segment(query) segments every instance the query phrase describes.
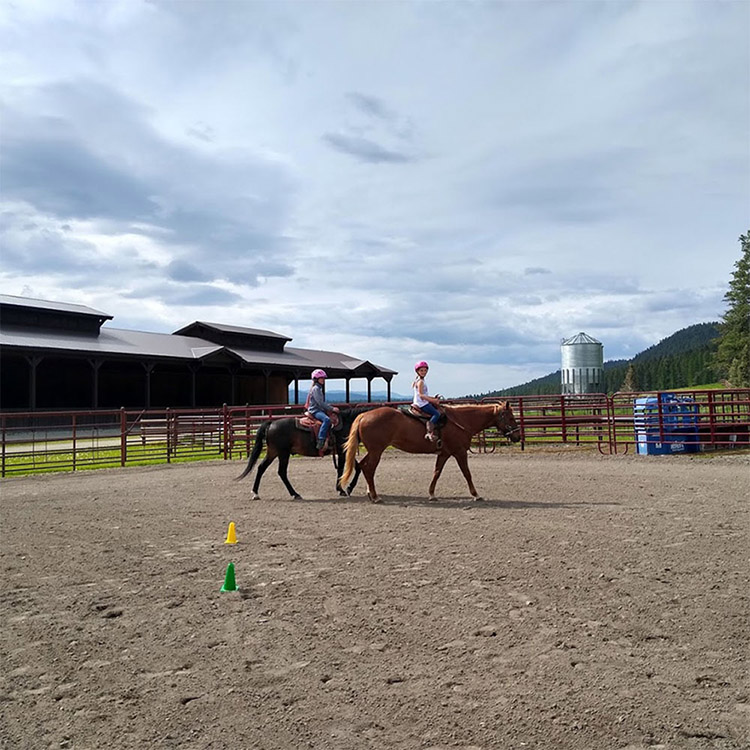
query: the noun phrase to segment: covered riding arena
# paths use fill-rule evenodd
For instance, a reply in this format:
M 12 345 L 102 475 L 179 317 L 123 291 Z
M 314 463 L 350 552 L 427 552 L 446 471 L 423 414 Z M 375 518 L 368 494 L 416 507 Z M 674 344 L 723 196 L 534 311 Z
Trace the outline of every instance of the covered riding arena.
M 291 501 L 275 472 L 267 472 L 261 500 L 250 501 L 251 479 L 233 483 L 245 461 L 216 461 L 7 478 L 1 487 L 0 668 L 0 746 L 10 748 L 263 748 L 493 750 L 499 748 L 740 750 L 750 743 L 748 675 L 748 455 L 740 452 L 663 456 L 605 455 L 593 448 L 560 445 L 521 449 L 508 446 L 469 458 L 475 482 L 486 502 L 471 502 L 455 462 L 448 463 L 438 485 L 439 501 L 426 501 L 433 459 L 387 451 L 377 474 L 383 505 L 369 504 L 360 485 L 349 499 L 336 496 L 330 459 L 293 459 L 289 473 L 305 500 Z M 221 592 L 228 563 L 234 563 L 239 591 Z M 236 523 L 238 544 L 224 544 L 229 522 Z
M 366 381 L 367 397 L 371 398 L 373 380 L 384 379 L 388 401 L 395 371 L 341 352 L 291 347 L 289 335 L 231 324 L 195 321 L 170 334 L 119 329 L 107 325 L 113 316 L 82 305 L 33 299 L 0 294 L 0 408 L 5 412 L 98 409 L 204 408 L 231 405 L 303 403 L 312 369 L 324 367 L 330 378 L 343 381 L 348 402 L 352 383 Z

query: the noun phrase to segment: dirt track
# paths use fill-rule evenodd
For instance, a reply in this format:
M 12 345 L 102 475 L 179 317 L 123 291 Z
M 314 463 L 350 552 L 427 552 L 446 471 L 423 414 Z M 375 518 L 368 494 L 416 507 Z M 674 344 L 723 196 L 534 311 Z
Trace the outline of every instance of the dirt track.
M 332 465 L 324 459 L 293 459 L 289 475 L 306 500 L 291 502 L 274 472 L 264 476 L 260 501 L 250 501 L 251 479 L 232 483 L 242 464 L 220 462 L 4 480 L 1 485 L 0 730 L 2 748 L 223 748 L 446 749 L 537 748 L 595 750 L 650 748 L 732 750 L 750 747 L 748 576 L 750 456 L 608 457 L 577 452 L 532 453 L 508 447 L 502 455 L 471 456 L 470 464 L 484 503 L 469 502 L 463 478 L 451 461 L 438 484 L 439 502 L 424 499 L 433 467 L 429 457 L 388 454 L 377 472 L 384 505 L 366 502 L 361 485 L 351 499 L 334 498 Z M 220 593 L 227 562 L 235 562 L 239 592 Z M 224 545 L 228 522 L 235 521 L 240 544 Z

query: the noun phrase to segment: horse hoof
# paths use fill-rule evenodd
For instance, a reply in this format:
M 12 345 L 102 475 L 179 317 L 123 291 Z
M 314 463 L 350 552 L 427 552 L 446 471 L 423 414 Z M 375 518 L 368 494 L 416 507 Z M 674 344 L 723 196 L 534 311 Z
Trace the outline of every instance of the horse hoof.
M 251 497 L 251 499 L 255 500 L 259 500 L 260 498 L 260 497 L 256 492 L 252 492 Z
M 437 501 L 438 498 L 436 496 L 432 495 L 427 499 L 430 501 Z
M 368 497 L 372 503 L 373 503 L 377 504 L 382 502 L 381 498 L 378 496 L 373 497 L 368 491 Z
M 483 502 L 484 500 L 485 499 L 481 496 L 474 496 L 473 500 L 476 502 Z
M 295 494 L 292 496 L 294 500 L 301 500 L 303 499 L 301 495 L 297 494 Z

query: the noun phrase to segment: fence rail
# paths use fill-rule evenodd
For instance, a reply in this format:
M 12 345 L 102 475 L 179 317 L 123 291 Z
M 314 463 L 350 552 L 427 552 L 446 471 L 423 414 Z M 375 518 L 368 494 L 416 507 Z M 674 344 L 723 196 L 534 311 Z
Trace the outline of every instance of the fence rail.
M 295 405 L 225 406 L 219 409 L 104 410 L 65 412 L 0 412 L 0 476 L 49 471 L 73 471 L 93 468 L 216 458 L 227 460 L 249 455 L 259 426 L 267 420 L 300 415 L 304 407 Z M 522 433 L 522 445 L 564 444 L 595 447 L 602 453 L 619 454 L 632 451 L 645 454 L 692 452 L 750 446 L 750 388 L 715 391 L 654 392 L 574 395 L 527 396 L 509 398 Z M 492 429 L 476 435 L 471 447 L 473 452 L 493 452 L 508 441 Z M 356 406 L 397 405 L 380 402 Z M 482 399 L 487 403 L 502 399 Z

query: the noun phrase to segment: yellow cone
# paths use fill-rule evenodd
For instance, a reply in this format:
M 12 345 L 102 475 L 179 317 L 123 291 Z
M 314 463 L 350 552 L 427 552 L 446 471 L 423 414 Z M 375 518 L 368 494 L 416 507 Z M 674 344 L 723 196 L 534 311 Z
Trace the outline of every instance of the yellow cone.
M 235 524 L 234 522 L 230 522 L 228 528 L 227 537 L 224 544 L 236 544 L 237 542 Z

